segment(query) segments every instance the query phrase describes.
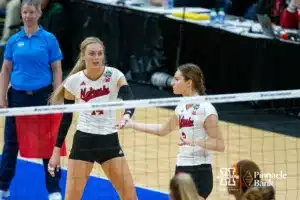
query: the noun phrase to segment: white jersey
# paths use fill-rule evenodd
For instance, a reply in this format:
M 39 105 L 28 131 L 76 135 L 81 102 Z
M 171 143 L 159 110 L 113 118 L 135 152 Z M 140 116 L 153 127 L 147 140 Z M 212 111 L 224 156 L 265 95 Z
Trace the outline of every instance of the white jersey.
M 118 91 L 117 83 L 120 78 L 125 75 L 116 68 L 109 67 L 105 67 L 104 73 L 99 79 L 94 81 L 87 78 L 83 71 L 77 73 L 70 76 L 66 81 L 64 85 L 65 89 L 75 96 L 76 100 L 76 103 L 87 103 L 106 102 L 117 101 Z M 116 110 L 96 110 L 94 111 L 86 111 L 80 112 L 77 125 L 77 129 L 83 132 L 94 134 L 105 135 L 117 132 L 116 126 Z
M 179 131 L 180 137 L 184 137 L 191 141 L 195 141 L 209 138 L 204 128 L 204 123 L 206 119 L 209 115 L 217 115 L 216 110 L 212 104 L 208 102 L 205 102 L 200 104 L 195 104 L 188 109 L 186 108 L 186 104 L 181 104 L 176 107 L 175 112 L 178 118 L 179 122 Z M 191 166 L 205 164 L 211 164 L 212 160 L 212 154 L 205 149 L 201 147 L 197 146 L 191 147 L 193 146 L 183 145 L 185 146 L 180 146 L 178 155 L 177 156 L 177 161 L 176 166 Z

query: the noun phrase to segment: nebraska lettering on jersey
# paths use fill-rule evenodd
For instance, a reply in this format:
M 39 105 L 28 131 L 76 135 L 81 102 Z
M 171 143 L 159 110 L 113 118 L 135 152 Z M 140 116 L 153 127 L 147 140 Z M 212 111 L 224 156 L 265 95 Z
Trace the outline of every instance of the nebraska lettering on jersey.
M 190 116 L 188 119 L 184 119 L 184 116 L 180 116 L 179 121 L 179 126 L 180 128 L 187 127 L 193 127 L 194 126 L 194 122 L 191 118 Z
M 109 88 L 106 88 L 105 84 L 102 88 L 96 89 L 90 88 L 88 92 L 86 88 L 81 89 L 80 99 L 81 99 L 86 102 L 90 101 L 90 100 L 101 96 L 108 95 L 110 92 Z

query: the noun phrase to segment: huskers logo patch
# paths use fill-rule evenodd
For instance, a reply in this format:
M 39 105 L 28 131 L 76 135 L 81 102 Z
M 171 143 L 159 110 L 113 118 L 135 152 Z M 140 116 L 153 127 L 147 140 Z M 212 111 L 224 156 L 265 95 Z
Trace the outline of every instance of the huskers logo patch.
M 105 78 L 105 82 L 110 82 L 111 77 L 112 75 L 112 71 L 109 70 L 104 73 Z
M 113 76 L 112 75 L 112 71 L 109 70 L 105 72 L 104 75 L 106 78 Z

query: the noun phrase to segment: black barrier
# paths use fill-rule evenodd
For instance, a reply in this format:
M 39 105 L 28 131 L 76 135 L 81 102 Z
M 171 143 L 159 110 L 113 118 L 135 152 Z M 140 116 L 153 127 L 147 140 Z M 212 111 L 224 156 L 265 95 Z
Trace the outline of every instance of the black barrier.
M 69 6 L 72 23 L 72 54 L 75 59 L 78 54 L 78 46 L 83 39 L 88 36 L 96 36 L 104 41 L 106 48 L 107 62 L 127 74 L 131 72 L 132 81 L 149 81 L 153 72 L 162 71 L 173 75 L 176 70 L 176 56 L 178 44 L 180 26 L 182 26 L 182 44 L 179 64 L 190 62 L 200 65 L 205 75 L 206 85 L 210 93 L 229 93 L 296 89 L 300 87 L 297 59 L 300 51 L 300 45 L 273 40 L 253 38 L 239 35 L 217 29 L 175 20 L 167 18 L 162 15 L 144 12 L 122 7 L 116 7 L 103 4 L 79 0 L 72 0 Z

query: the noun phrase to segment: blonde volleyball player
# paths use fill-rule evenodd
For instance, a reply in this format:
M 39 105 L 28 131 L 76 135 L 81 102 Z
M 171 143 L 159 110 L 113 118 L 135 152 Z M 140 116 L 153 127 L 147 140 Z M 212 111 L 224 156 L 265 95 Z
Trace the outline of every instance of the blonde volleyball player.
M 213 184 L 213 179 L 211 163 L 212 161 L 212 156 L 210 151 L 216 151 L 223 152 L 225 148 L 223 137 L 218 127 L 218 115 L 212 104 L 208 102 L 204 102 L 192 105 L 183 103 L 177 106 L 175 110 L 175 114 L 164 124 L 149 124 L 139 123 L 129 120 L 125 126 L 125 127 L 160 136 L 166 135 L 179 126 L 180 149 L 177 157 L 176 170 L 176 174 L 182 172 L 189 173 L 195 182 L 199 195 L 204 198 L 208 197 L 212 190 Z M 183 95 L 184 96 L 197 96 L 203 94 L 205 90 L 202 71 L 197 65 L 191 64 L 186 64 L 179 66 L 175 75 L 174 80 L 172 84 L 174 93 Z
M 198 196 L 198 193 L 193 180 L 192 178 L 189 174 L 183 173 L 181 173 L 176 175 L 171 179 L 170 184 L 170 200 L 203 200 L 203 198 Z
M 65 200 L 80 200 L 82 196 L 87 180 L 93 168 L 94 162 L 98 162 L 116 190 L 122 200 L 133 200 L 137 199 L 132 176 L 122 150 L 120 146 L 116 126 L 116 114 L 115 110 L 97 110 L 93 111 L 84 111 L 79 113 L 77 128 L 73 141 L 68 163 L 67 182 Z M 88 37 L 81 43 L 79 60 L 65 81 L 62 87 L 54 92 L 51 98 L 53 104 L 60 103 L 64 96 L 65 104 L 77 102 L 80 103 L 86 103 L 116 101 L 118 97 L 127 100 L 133 99 L 133 95 L 123 74 L 119 70 L 104 65 L 104 45 L 99 39 L 92 37 Z M 60 149 L 66 136 L 72 121 L 72 113 L 64 113 L 58 135 L 56 145 L 49 163 L 48 170 L 53 176 L 60 164 Z M 134 112 L 134 109 L 126 109 L 124 113 L 122 123 L 130 118 Z

